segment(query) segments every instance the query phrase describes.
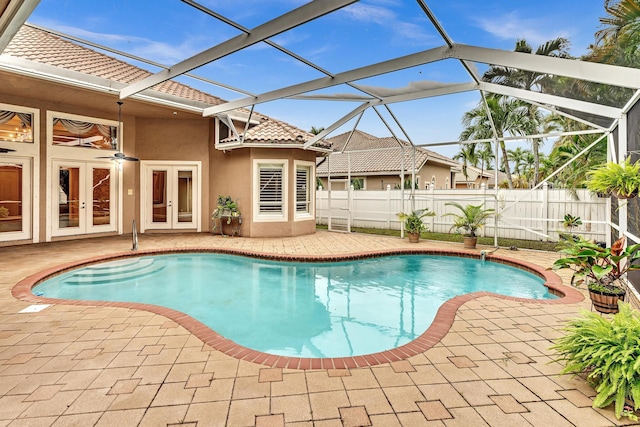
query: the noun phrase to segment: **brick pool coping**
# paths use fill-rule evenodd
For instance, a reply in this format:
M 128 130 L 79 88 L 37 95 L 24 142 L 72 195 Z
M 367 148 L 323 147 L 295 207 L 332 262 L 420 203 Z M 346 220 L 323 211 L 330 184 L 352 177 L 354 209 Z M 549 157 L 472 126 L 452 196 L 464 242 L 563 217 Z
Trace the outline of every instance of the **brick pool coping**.
M 406 359 L 424 352 L 439 342 L 448 332 L 452 325 L 459 307 L 471 300 L 486 296 L 502 299 L 537 304 L 568 304 L 580 302 L 585 298 L 582 293 L 573 288 L 562 284 L 562 279 L 555 273 L 533 263 L 516 260 L 499 255 L 487 254 L 486 260 L 513 266 L 535 274 L 544 279 L 549 292 L 561 298 L 550 300 L 538 300 L 506 296 L 484 291 L 457 296 L 447 301 L 439 308 L 433 321 L 427 330 L 414 340 L 396 348 L 375 353 L 357 356 L 328 358 L 304 358 L 273 355 L 250 349 L 227 339 L 199 321 L 179 311 L 157 305 L 127 302 L 56 299 L 34 295 L 31 291 L 34 286 L 51 277 L 66 271 L 86 265 L 132 257 L 178 253 L 216 253 L 238 255 L 278 261 L 319 262 L 345 261 L 384 256 L 416 254 L 454 256 L 480 259 L 480 253 L 461 250 L 425 249 L 394 249 L 333 256 L 298 255 L 275 254 L 233 249 L 192 247 L 186 248 L 151 250 L 142 250 L 135 252 L 125 252 L 75 261 L 49 268 L 33 274 L 19 281 L 12 289 L 12 295 L 19 300 L 41 304 L 51 304 L 116 307 L 148 311 L 171 319 L 214 349 L 238 359 L 273 367 L 293 369 L 345 369 L 372 366 Z

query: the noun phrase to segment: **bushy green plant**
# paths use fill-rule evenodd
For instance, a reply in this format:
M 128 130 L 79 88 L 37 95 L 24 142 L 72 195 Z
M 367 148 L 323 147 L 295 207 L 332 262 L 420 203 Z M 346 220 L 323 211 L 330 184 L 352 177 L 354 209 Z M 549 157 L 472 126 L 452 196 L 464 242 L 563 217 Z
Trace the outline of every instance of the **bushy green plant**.
M 637 195 L 640 185 L 640 161 L 631 164 L 628 157 L 624 162 L 620 163 L 612 162 L 608 162 L 604 165 L 592 171 L 588 172 L 586 184 L 588 189 L 594 192 L 607 194 L 611 193 L 617 197 L 624 198 L 628 198 Z
M 430 211 L 427 209 L 420 209 L 412 212 L 408 214 L 403 212 L 397 214 L 400 220 L 404 222 L 404 229 L 409 233 L 415 234 L 419 234 L 428 230 L 428 227 L 424 224 L 423 219 L 431 216 L 435 216 L 435 213 Z
M 448 206 L 453 206 L 460 210 L 461 214 L 453 213 L 446 213 L 442 216 L 454 216 L 454 223 L 451 228 L 457 231 L 464 230 L 465 234 L 470 237 L 476 237 L 476 232 L 485 225 L 487 220 L 496 214 L 494 209 L 483 209 L 484 204 L 478 205 L 469 205 L 463 206 L 456 202 L 448 202 L 444 204 Z
M 590 289 L 597 291 L 596 287 L 615 291 L 615 286 L 619 283 L 618 279 L 627 272 L 633 270 L 640 270 L 640 265 L 633 263 L 640 259 L 640 244 L 631 245 L 624 248 L 625 238 L 621 237 L 609 248 L 603 248 L 591 241 L 578 237 L 579 238 L 565 240 L 562 244 L 562 249 L 558 252 L 568 255 L 555 261 L 551 269 L 555 270 L 568 268 L 574 271 L 571 282 L 575 287 L 587 282 Z
M 581 318 L 570 320 L 563 330 L 565 334 L 556 340 L 551 348 L 559 353 L 558 360 L 566 365 L 561 373 L 587 374 L 587 379 L 595 388 L 597 394 L 593 402 L 593 408 L 601 408 L 615 402 L 615 414 L 618 419 L 623 415 L 637 421 L 638 417 L 633 411 L 640 409 L 640 318 L 637 311 L 633 311 L 628 303 L 619 302 L 619 312 L 609 319 L 596 313 L 584 311 Z M 632 406 L 625 406 L 625 400 L 634 401 Z

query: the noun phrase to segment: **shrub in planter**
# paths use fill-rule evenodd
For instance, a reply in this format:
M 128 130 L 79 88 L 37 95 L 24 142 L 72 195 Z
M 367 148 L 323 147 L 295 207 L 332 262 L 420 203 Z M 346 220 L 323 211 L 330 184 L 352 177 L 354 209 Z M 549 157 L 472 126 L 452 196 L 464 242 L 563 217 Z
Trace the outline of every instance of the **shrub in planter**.
M 563 329 L 564 335 L 556 340 L 551 348 L 560 354 L 556 360 L 564 363 L 565 367 L 561 373 L 584 374 L 597 393 L 593 403 L 593 408 L 601 408 L 613 403 L 616 417 L 626 416 L 637 421 L 638 417 L 635 411 L 640 408 L 640 314 L 633 310 L 628 303 L 619 302 L 619 312 L 609 319 L 596 313 L 584 311 L 581 318 L 570 320 Z
M 397 215 L 404 224 L 404 228 L 407 233 L 411 235 L 415 235 L 419 236 L 422 232 L 428 231 L 428 227 L 424 224 L 423 219 L 429 216 L 435 216 L 435 213 L 430 211 L 427 209 L 419 209 L 412 212 L 408 214 L 403 212 L 398 213 Z

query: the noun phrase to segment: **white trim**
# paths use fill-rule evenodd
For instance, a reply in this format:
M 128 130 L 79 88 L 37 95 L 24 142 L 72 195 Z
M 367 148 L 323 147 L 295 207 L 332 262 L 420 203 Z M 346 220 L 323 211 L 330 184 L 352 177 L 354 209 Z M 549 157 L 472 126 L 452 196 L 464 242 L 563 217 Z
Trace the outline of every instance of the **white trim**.
M 292 181 L 292 186 L 293 190 L 292 193 L 294 201 L 294 222 L 299 221 L 315 220 L 315 163 L 301 160 L 294 160 L 294 178 Z M 301 167 L 308 168 L 309 172 L 308 181 L 309 199 L 309 211 L 299 213 L 295 205 L 297 202 L 297 170 L 299 166 Z
M 288 217 L 289 191 L 286 191 L 291 188 L 288 184 L 288 177 L 289 159 L 254 159 L 252 170 L 253 175 L 252 179 L 253 187 L 253 222 L 288 222 Z M 283 210 L 282 214 L 268 214 L 260 213 L 259 202 L 260 204 L 260 188 L 259 181 L 260 177 L 259 170 L 262 165 L 281 167 L 283 172 L 282 182 L 283 192 Z

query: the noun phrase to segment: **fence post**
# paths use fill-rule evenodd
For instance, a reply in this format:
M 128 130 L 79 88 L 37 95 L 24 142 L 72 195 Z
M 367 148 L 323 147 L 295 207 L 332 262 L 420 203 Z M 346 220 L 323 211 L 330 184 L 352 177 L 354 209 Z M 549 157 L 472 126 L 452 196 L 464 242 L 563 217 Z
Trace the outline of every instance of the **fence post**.
M 386 191 L 386 210 L 387 214 L 386 217 L 387 221 L 387 225 L 386 227 L 387 229 L 391 229 L 391 217 L 392 213 L 391 212 L 391 186 L 387 184 Z
M 543 234 L 549 236 L 549 187 L 548 182 L 544 182 L 542 188 L 542 210 L 541 214 L 542 224 L 542 230 Z
M 487 203 L 486 196 L 486 185 L 483 181 L 480 185 L 481 194 L 482 198 L 482 205 L 485 210 L 486 208 L 486 201 Z M 482 232 L 482 237 L 486 237 L 486 228 L 488 227 L 483 227 L 481 228 Z M 494 217 L 494 222 L 498 220 L 495 214 Z M 495 226 L 494 229 L 494 233 L 496 229 L 496 227 Z
M 430 206 L 429 208 L 431 212 L 435 212 L 435 185 L 431 184 L 429 185 L 430 197 Z M 434 231 L 435 220 L 435 216 L 431 216 L 430 219 L 430 231 Z

